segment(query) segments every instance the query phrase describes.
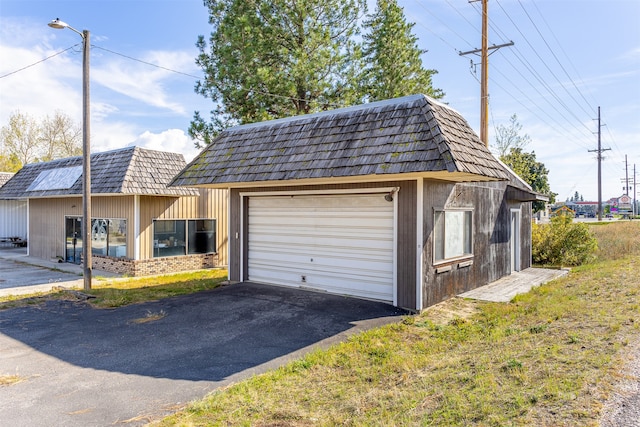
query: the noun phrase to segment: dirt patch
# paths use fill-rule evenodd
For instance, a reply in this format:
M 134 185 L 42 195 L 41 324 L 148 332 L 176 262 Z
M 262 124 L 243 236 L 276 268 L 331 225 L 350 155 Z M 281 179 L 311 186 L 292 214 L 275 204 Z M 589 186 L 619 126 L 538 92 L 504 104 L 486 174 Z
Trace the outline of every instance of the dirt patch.
M 449 324 L 453 319 L 466 319 L 472 316 L 478 312 L 479 301 L 455 297 L 425 309 L 424 316 L 432 321 L 436 324 L 443 325 Z

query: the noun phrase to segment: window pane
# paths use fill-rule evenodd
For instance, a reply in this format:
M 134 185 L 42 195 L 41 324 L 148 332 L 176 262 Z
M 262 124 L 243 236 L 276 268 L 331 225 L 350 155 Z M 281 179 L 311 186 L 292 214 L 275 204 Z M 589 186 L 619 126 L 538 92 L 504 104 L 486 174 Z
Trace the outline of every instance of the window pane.
M 109 219 L 108 242 L 108 250 L 109 256 L 116 257 L 126 257 L 127 253 L 127 243 L 126 245 L 127 235 L 126 220 L 122 219 Z
M 214 253 L 216 252 L 216 243 L 215 220 L 189 220 L 188 253 L 191 254 Z
M 434 238 L 435 242 L 434 255 L 436 261 L 443 260 L 444 258 L 444 238 L 445 234 L 444 219 L 444 212 L 435 212 L 434 231 Z
M 93 255 L 107 255 L 107 248 L 108 226 L 108 220 L 104 219 L 92 219 L 91 224 L 92 224 L 91 231 L 91 251 Z
M 464 248 L 465 238 L 464 234 L 465 230 L 464 223 L 464 216 L 465 212 L 457 212 L 445 212 L 445 219 L 446 228 L 445 239 L 445 258 L 450 258 L 460 256 L 464 254 Z
M 473 212 L 469 211 L 464 212 L 465 216 L 464 220 L 465 222 L 465 237 L 464 254 L 472 254 L 472 213 Z
M 468 254 L 472 254 L 472 243 L 473 239 L 472 232 L 472 211 L 441 211 L 435 212 L 434 221 L 434 261 L 440 261 L 463 256 Z
M 154 234 L 153 238 L 154 250 L 154 257 L 160 257 L 181 255 L 185 255 L 186 251 L 186 239 L 185 220 L 156 220 L 154 223 Z

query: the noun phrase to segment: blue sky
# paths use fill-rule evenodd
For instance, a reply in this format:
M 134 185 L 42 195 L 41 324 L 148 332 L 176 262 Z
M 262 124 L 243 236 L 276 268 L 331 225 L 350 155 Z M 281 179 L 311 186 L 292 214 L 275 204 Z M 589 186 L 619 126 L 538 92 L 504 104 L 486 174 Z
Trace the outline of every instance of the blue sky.
M 6 75 L 77 44 L 75 48 L 19 72 L 0 78 L 0 124 L 5 125 L 11 112 L 18 110 L 40 118 L 60 110 L 81 124 L 81 39 L 74 31 L 50 29 L 46 24 L 56 17 L 79 30 L 88 29 L 91 33 L 91 100 L 92 148 L 94 152 L 134 145 L 183 153 L 188 160 L 198 153 L 186 134 L 194 110 L 209 112 L 212 102 L 194 93 L 195 76 L 203 75 L 195 65 L 197 35 L 209 35 L 208 13 L 200 0 L 126 0 L 62 1 L 0 0 L 0 76 Z M 623 194 L 624 159 L 627 154 L 630 178 L 634 162 L 640 179 L 640 0 L 489 0 L 489 44 L 514 41 L 515 46 L 499 49 L 489 57 L 490 140 L 494 141 L 494 126 L 507 123 L 514 112 L 533 142 L 526 148 L 550 169 L 551 188 L 562 201 L 578 190 L 588 200 L 597 200 L 597 163 L 593 151 L 597 146 L 597 106 L 602 108 L 602 148 L 610 148 L 603 163 L 603 200 Z M 480 2 L 470 3 L 466 0 L 399 0 L 409 21 L 415 22 L 414 33 L 418 36 L 425 66 L 438 70 L 433 83 L 447 94 L 443 100 L 463 115 L 474 129 L 479 132 L 479 64 L 475 75 L 470 61 L 479 62 L 479 56 L 457 54 L 480 47 Z M 175 73 L 117 55 L 110 51 L 184 73 Z

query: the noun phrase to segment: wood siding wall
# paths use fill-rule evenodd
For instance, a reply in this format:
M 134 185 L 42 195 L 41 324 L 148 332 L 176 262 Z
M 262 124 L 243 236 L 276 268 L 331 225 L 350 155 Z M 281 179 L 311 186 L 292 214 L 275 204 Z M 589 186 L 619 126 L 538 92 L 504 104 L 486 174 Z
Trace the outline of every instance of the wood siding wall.
M 215 218 L 217 222 L 217 240 L 219 265 L 227 265 L 228 225 L 227 190 L 201 189 L 201 197 L 174 197 L 140 196 L 140 259 L 152 259 L 153 235 L 152 221 L 156 218 L 165 219 L 184 219 Z M 79 196 L 70 198 L 30 199 L 29 230 L 29 255 L 44 259 L 51 259 L 65 256 L 65 216 L 82 216 L 82 200 Z M 135 196 L 93 196 L 92 201 L 92 218 L 114 218 L 127 220 L 127 258 L 135 259 Z
M 148 259 L 153 258 L 153 219 L 216 219 L 217 252 L 219 256 L 219 265 L 227 265 L 228 239 L 227 198 L 228 190 L 208 189 L 200 189 L 200 197 L 164 197 L 140 196 L 140 259 Z
M 29 199 L 29 255 L 44 259 L 65 258 L 65 217 L 73 216 L 82 217 L 82 197 L 71 197 L 62 199 Z M 114 218 L 127 220 L 127 257 L 133 257 L 133 196 L 118 196 L 108 197 L 98 196 L 92 198 L 92 218 Z
M 398 306 L 412 309 L 416 308 L 416 202 L 417 198 L 416 191 L 417 186 L 415 180 L 397 181 L 369 183 L 329 185 L 243 188 L 231 190 L 230 197 L 231 210 L 230 215 L 230 247 L 229 274 L 230 280 L 237 280 L 248 275 L 247 265 L 248 249 L 247 219 L 248 207 L 247 203 L 242 204 L 240 193 L 276 191 L 281 192 L 294 191 L 353 190 L 368 188 L 399 187 L 400 191 L 394 196 L 398 199 L 397 232 L 397 278 Z M 241 273 L 241 264 L 245 271 Z M 245 208 L 241 213 L 241 205 Z M 245 223 L 241 224 L 242 219 Z M 244 239 L 242 243 L 240 239 Z
M 468 183 L 457 184 L 431 181 L 425 181 L 424 190 L 424 271 L 423 309 L 458 294 L 485 285 L 511 273 L 510 256 L 510 208 L 521 208 L 521 269 L 531 266 L 531 203 L 509 203 L 505 197 L 506 182 Z M 473 265 L 464 266 L 457 261 L 441 264 L 436 267 L 451 267 L 449 271 L 437 272 L 434 266 L 433 252 L 434 242 L 433 230 L 434 226 L 434 210 L 444 208 L 473 208 Z

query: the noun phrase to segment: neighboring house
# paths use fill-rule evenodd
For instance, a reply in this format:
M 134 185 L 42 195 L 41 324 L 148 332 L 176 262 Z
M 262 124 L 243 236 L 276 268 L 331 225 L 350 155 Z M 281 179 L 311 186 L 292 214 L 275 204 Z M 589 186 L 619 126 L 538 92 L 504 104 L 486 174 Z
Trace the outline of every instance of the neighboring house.
M 133 275 L 142 275 L 226 265 L 227 243 L 227 191 L 219 190 L 167 187 L 168 182 L 187 165 L 182 155 L 133 147 L 91 154 L 91 200 L 93 268 Z M 40 258 L 80 263 L 82 250 L 82 156 L 26 165 L 0 189 L 0 199 L 26 199 L 28 203 L 28 244 L 29 255 Z
M 18 241 L 25 242 L 27 234 L 27 204 L 26 200 L 22 199 L 15 200 L 11 199 L 4 199 L 0 197 L 0 244 L 4 244 L 11 245 Z M 5 172 L 0 172 L 0 190 L 4 185 L 15 174 Z
M 229 189 L 230 246 L 229 279 L 307 288 L 385 301 L 408 309 L 421 310 L 444 299 L 491 282 L 531 265 L 531 201 L 542 199 L 491 154 L 462 117 L 452 109 L 421 94 L 320 113 L 234 127 L 221 132 L 175 179 L 171 185 Z
M 567 205 L 560 205 L 562 206 L 556 208 L 552 210 L 551 216 L 564 215 L 569 215 L 573 218 L 575 216 L 576 212 Z

